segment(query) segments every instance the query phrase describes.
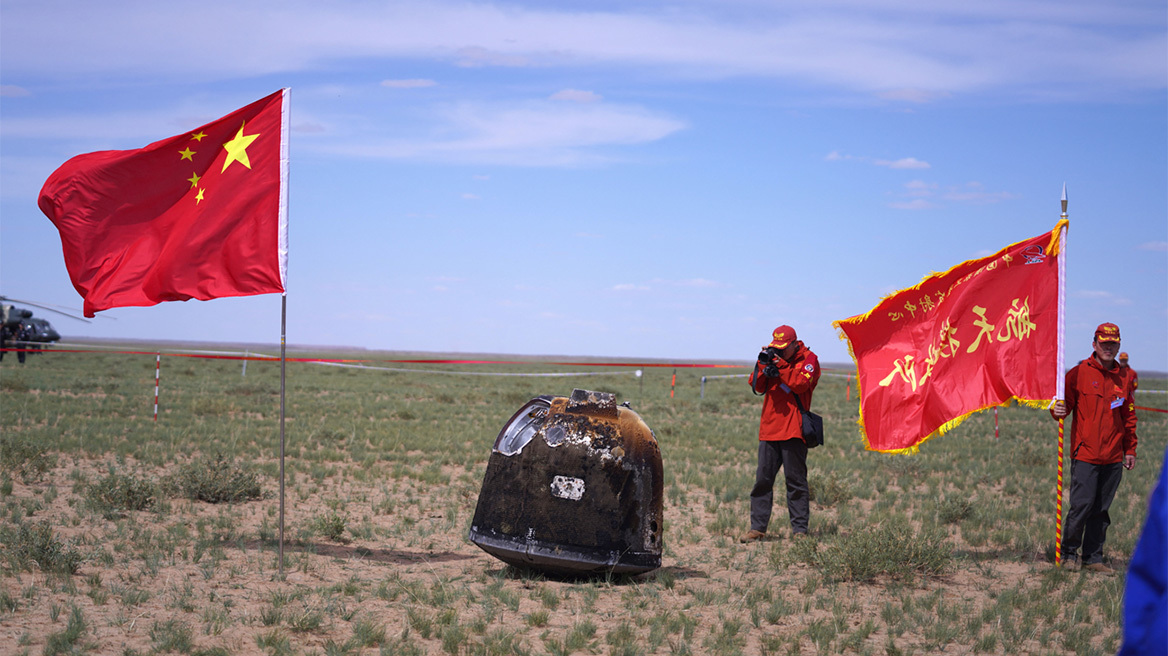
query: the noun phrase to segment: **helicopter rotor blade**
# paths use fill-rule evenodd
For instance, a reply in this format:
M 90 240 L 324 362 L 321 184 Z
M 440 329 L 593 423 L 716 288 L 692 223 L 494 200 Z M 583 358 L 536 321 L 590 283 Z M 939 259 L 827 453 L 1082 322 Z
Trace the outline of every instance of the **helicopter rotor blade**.
M 18 303 L 31 306 L 91 324 L 91 320 L 62 310 L 70 310 L 76 313 L 75 309 L 62 306 L 52 306 L 26 300 L 12 298 L 5 296 L 0 296 L 0 301 Z M 62 309 L 56 309 L 54 308 L 64 308 Z

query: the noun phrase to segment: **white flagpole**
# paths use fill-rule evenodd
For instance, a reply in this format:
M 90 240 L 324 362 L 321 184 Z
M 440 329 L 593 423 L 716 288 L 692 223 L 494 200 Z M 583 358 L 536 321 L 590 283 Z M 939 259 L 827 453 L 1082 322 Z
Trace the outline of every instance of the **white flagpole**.
M 1057 343 L 1056 368 L 1056 401 L 1065 400 L 1065 367 L 1064 348 L 1065 326 L 1065 266 L 1068 225 L 1064 223 L 1060 226 L 1059 249 L 1057 257 L 1058 280 Z M 1063 472 L 1064 454 L 1064 418 L 1059 418 L 1058 423 L 1058 457 L 1056 494 L 1055 567 L 1061 566 Z M 1065 183 L 1064 182 L 1061 203 L 1061 218 L 1064 222 L 1067 218 L 1067 206 L 1068 202 Z
M 1064 342 L 1065 336 L 1065 274 L 1067 239 L 1068 227 L 1064 225 L 1060 232 L 1059 239 L 1059 251 L 1057 259 L 1058 267 L 1058 297 L 1056 395 L 1057 400 L 1064 400 L 1065 386 L 1064 374 L 1065 370 Z M 1066 186 L 1064 182 L 1061 201 L 1061 219 L 1066 220 L 1068 216 L 1067 211 L 1068 200 Z
M 285 480 L 285 424 L 286 390 L 286 303 L 287 296 L 288 220 L 289 145 L 290 107 L 290 88 L 284 88 L 281 106 L 282 113 L 280 165 L 279 231 L 278 244 L 278 252 L 281 283 L 284 289 L 281 298 L 280 373 L 279 466 L 279 524 L 278 573 L 280 580 L 284 579 Z
M 281 297 L 282 308 L 281 315 L 281 357 L 280 380 L 280 415 L 279 430 L 280 436 L 279 459 L 279 531 L 278 568 L 279 578 L 283 581 L 284 573 L 284 542 L 285 508 L 285 424 L 286 356 L 286 292 Z

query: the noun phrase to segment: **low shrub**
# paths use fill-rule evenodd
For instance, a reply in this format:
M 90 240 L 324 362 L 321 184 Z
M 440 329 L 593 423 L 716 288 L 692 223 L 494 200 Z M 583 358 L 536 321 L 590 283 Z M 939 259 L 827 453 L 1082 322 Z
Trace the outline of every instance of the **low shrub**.
M 213 458 L 205 457 L 199 458 L 180 468 L 168 481 L 168 485 L 177 495 L 196 500 L 212 503 L 235 502 L 261 498 L 262 494 L 257 472 L 250 468 L 228 460 L 220 453 Z
M 87 505 L 107 519 L 111 519 L 124 515 L 127 511 L 145 510 L 153 506 L 157 496 L 157 485 L 150 480 L 131 474 L 122 474 L 112 471 L 108 475 L 89 486 L 86 492 Z
M 0 541 L 12 564 L 19 569 L 31 569 L 32 564 L 46 572 L 71 575 L 77 572 L 83 559 L 81 554 L 72 543 L 65 543 L 55 536 L 48 522 L 22 523 L 16 526 L 7 525 L 0 532 Z
M 313 519 L 313 529 L 316 534 L 331 540 L 339 542 L 345 542 L 344 534 L 347 527 L 347 516 L 335 510 L 324 514 L 318 515 Z
M 821 506 L 828 507 L 847 502 L 853 498 L 854 494 L 849 485 L 845 482 L 834 472 L 829 472 L 825 475 L 812 474 L 809 478 L 810 500 L 815 501 Z
M 966 497 L 948 496 L 939 504 L 938 513 L 938 518 L 942 523 L 949 524 L 957 523 L 969 517 L 974 513 L 975 505 L 973 499 Z
M 79 607 L 73 606 L 65 630 L 49 634 L 42 652 L 44 656 L 54 656 L 70 654 L 83 653 L 88 650 L 82 639 L 88 630 L 88 626 Z
M 50 469 L 56 465 L 56 458 L 47 454 L 47 448 L 21 436 L 6 435 L 0 442 L 0 469 L 6 472 L 17 472 L 26 483 L 40 479 Z
M 911 579 L 914 575 L 935 576 L 944 573 L 952 562 L 952 550 L 945 542 L 946 537 L 943 531 L 926 529 L 916 533 L 906 522 L 885 522 L 877 526 L 867 527 L 848 535 L 843 535 L 834 543 L 805 554 L 805 561 L 819 569 L 829 581 L 872 581 L 881 575 L 896 579 Z

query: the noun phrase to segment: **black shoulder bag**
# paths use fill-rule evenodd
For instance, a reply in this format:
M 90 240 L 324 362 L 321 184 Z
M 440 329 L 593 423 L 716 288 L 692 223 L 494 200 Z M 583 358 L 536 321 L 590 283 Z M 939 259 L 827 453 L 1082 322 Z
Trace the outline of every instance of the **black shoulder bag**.
M 798 395 L 792 393 L 798 407 L 802 416 L 802 433 L 809 449 L 824 444 L 824 435 L 823 420 L 821 416 L 804 409 Z

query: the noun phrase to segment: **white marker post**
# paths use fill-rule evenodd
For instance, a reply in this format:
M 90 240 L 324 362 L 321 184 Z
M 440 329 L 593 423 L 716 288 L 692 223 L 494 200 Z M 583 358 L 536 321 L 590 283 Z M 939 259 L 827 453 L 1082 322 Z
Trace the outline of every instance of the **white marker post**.
M 156 360 L 156 371 L 154 397 L 154 408 L 153 419 L 156 424 L 158 417 L 160 370 L 161 355 L 159 351 Z

